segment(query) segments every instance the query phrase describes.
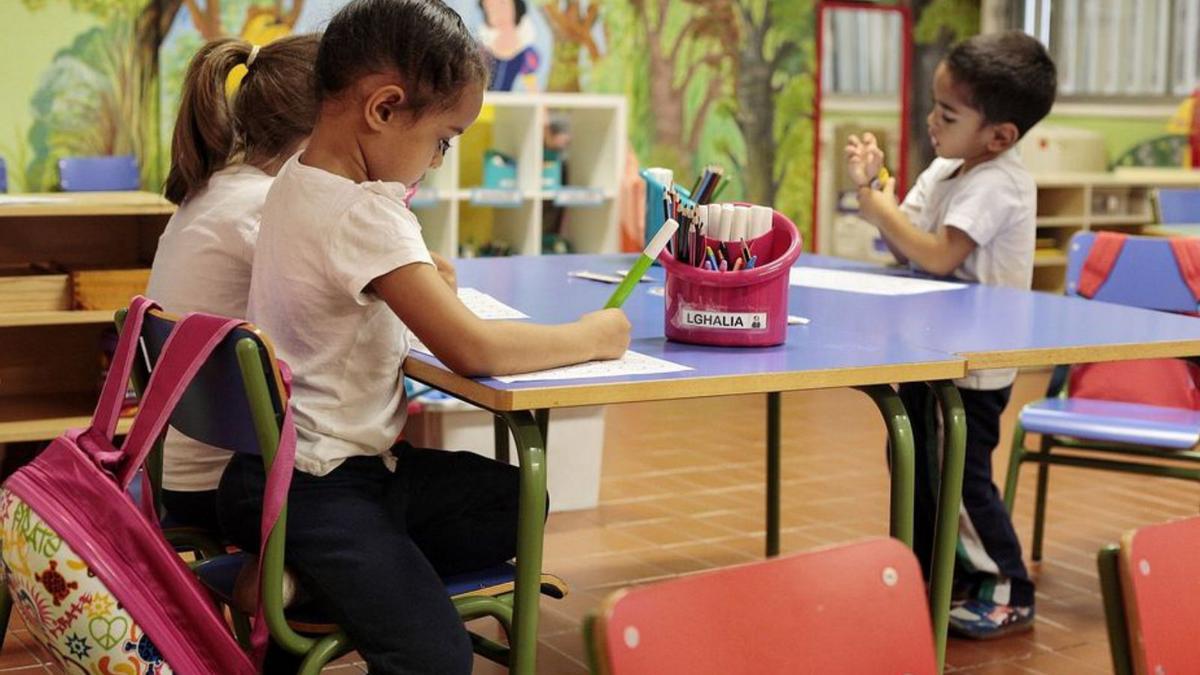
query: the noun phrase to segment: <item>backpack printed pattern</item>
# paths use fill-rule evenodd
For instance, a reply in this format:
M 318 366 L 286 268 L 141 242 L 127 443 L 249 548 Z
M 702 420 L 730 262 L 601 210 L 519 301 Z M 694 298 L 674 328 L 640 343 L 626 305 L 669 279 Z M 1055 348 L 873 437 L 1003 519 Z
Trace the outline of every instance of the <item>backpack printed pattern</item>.
M 65 672 L 89 675 L 170 675 L 172 671 L 157 649 L 125 609 L 75 552 L 27 504 L 7 490 L 0 490 L 0 533 L 3 537 L 2 553 L 4 578 L 16 609 L 31 633 Z

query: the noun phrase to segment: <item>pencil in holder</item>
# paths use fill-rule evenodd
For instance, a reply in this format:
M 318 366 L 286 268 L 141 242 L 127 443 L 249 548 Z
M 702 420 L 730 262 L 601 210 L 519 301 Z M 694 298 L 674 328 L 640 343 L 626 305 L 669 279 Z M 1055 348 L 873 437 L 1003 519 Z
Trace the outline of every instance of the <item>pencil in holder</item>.
M 781 344 L 786 340 L 790 270 L 801 252 L 801 235 L 790 219 L 774 211 L 771 230 L 746 243 L 759 261 L 754 268 L 723 272 L 697 267 L 677 259 L 665 249 L 659 256 L 659 261 L 666 272 L 665 289 L 665 334 L 667 339 L 679 342 L 719 346 L 763 347 Z M 710 238 L 710 247 L 718 242 Z
M 659 180 L 656 176 L 666 177 L 670 175 L 669 170 L 659 169 L 644 169 L 639 172 L 646 185 L 646 206 L 644 220 L 644 243 L 649 244 L 665 221 L 663 210 L 664 195 L 667 189 L 673 186 L 682 204 L 693 205 L 688 190 L 672 181 L 665 183 Z

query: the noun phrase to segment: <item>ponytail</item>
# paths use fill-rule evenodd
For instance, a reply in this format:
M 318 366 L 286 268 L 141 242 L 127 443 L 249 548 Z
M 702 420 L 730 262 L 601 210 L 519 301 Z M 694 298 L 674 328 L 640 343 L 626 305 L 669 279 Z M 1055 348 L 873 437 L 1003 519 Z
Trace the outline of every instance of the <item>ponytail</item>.
M 225 90 L 227 78 L 235 66 L 245 63 L 253 49 L 250 43 L 229 37 L 208 42 L 191 60 L 185 77 L 179 110 L 174 129 L 171 148 L 171 165 L 165 184 L 165 197 L 177 205 L 195 191 L 203 188 L 212 174 L 225 166 L 234 148 L 235 138 L 234 122 Z
M 282 38 L 259 48 L 231 99 L 226 95 L 226 83 L 232 70 L 239 65 L 246 65 L 255 49 L 250 42 L 228 38 L 208 42 L 193 58 L 187 72 L 172 141 L 172 161 L 165 185 L 165 197 L 176 205 L 205 187 L 212 174 L 234 161 L 242 161 L 262 168 L 290 155 L 312 131 L 317 115 L 317 102 L 314 89 L 313 68 L 319 43 L 319 35 L 301 34 Z

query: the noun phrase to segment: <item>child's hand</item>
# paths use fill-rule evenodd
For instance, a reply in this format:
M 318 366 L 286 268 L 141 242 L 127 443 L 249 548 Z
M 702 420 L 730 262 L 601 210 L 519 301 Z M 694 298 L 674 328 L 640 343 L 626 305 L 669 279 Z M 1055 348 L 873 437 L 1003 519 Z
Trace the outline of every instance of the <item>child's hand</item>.
M 456 270 L 451 262 L 436 252 L 430 251 L 430 254 L 436 269 L 441 277 L 452 290 L 457 290 L 456 279 Z
M 585 331 L 594 341 L 594 352 L 593 359 L 599 360 L 620 358 L 628 348 L 630 341 L 631 324 L 622 310 L 613 308 L 600 310 L 583 315 L 579 320 Z
M 878 191 L 865 186 L 861 187 L 858 192 L 859 212 L 862 217 L 873 224 L 877 224 L 879 219 L 888 211 L 896 208 L 897 203 L 895 195 L 895 179 L 889 177 Z
M 868 132 L 864 134 L 861 140 L 855 135 L 850 135 L 845 151 L 848 172 L 851 179 L 858 187 L 867 186 L 877 177 L 883 164 L 884 156 L 873 134 Z

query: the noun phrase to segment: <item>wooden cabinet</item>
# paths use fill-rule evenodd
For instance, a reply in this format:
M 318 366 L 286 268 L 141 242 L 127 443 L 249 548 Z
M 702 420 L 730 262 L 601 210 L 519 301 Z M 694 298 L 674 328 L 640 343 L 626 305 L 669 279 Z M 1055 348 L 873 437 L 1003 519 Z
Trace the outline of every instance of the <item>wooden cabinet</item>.
M 1038 290 L 1061 292 L 1065 286 L 1068 241 L 1074 233 L 1083 230 L 1109 230 L 1138 235 L 1155 223 L 1153 203 L 1154 190 L 1159 187 L 1200 187 L 1200 171 L 1161 169 L 1126 168 L 1110 173 L 1081 173 L 1035 174 L 1037 185 L 1037 233 L 1033 287 Z
M 68 428 L 87 425 L 98 393 L 102 366 L 100 358 L 106 329 L 112 326 L 113 312 L 108 310 L 41 309 L 0 312 L 0 443 L 49 440 Z M 150 267 L 159 236 L 175 207 L 157 194 L 138 192 L 0 195 L 0 265 L 18 265 L 34 261 L 50 261 L 71 266 Z

